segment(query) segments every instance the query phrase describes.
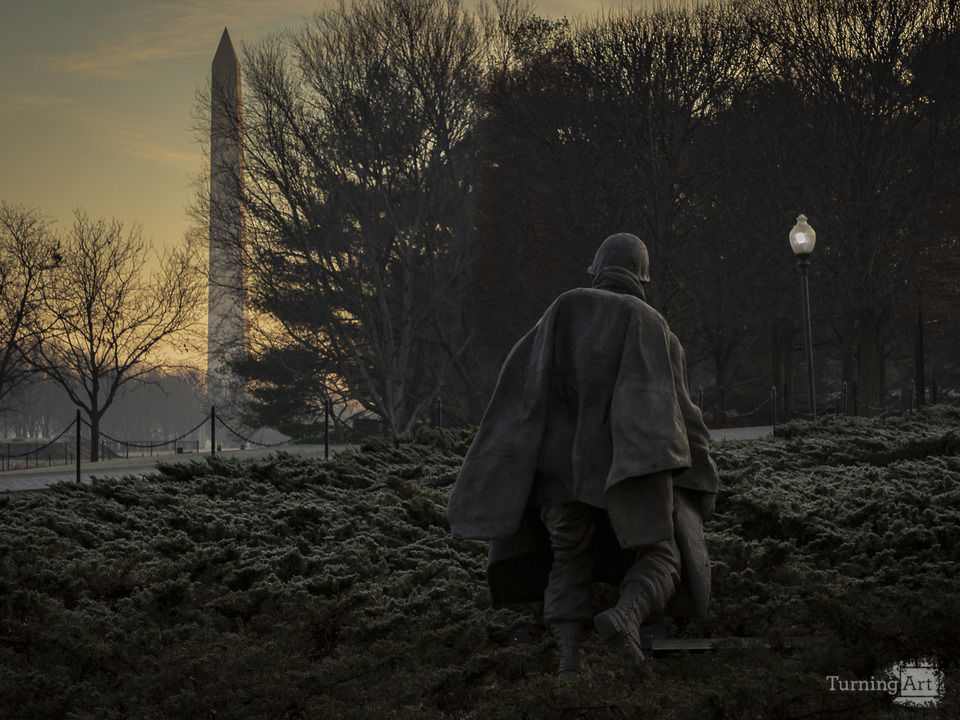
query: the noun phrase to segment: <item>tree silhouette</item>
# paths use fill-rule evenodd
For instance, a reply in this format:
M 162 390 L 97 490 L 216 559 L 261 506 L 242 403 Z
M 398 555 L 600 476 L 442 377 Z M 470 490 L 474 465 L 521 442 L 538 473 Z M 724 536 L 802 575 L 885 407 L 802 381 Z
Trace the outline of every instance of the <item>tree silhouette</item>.
M 465 349 L 464 287 L 471 229 L 476 150 L 474 128 L 480 114 L 476 99 L 482 80 L 485 32 L 476 19 L 449 0 L 358 0 L 320 13 L 298 31 L 248 48 L 244 55 L 246 89 L 243 113 L 246 230 L 244 247 L 251 307 L 267 317 L 263 359 L 283 357 L 282 348 L 296 345 L 315 354 L 326 377 L 322 385 L 329 390 L 345 386 L 347 397 L 381 418 L 393 432 L 409 432 L 427 410 L 440 387 L 456 374 Z
M 172 367 L 179 363 L 162 355 L 161 343 L 178 342 L 181 349 L 190 343 L 202 297 L 203 286 L 192 262 L 191 247 L 182 247 L 161 257 L 158 271 L 147 275 L 148 248 L 137 226 L 126 232 L 119 220 L 92 219 L 77 210 L 71 231 L 61 242 L 62 261 L 46 283 L 26 354 L 33 367 L 60 385 L 74 403 L 85 411 L 91 428 L 90 457 L 94 462 L 99 456 L 99 432 L 101 417 L 116 399 L 118 390 L 130 382 L 142 381 L 160 369 Z
M 58 243 L 51 229 L 51 221 L 37 210 L 0 202 L 0 411 L 5 410 L 7 397 L 29 378 L 32 369 L 21 357 L 27 329 L 39 321 L 37 314 L 49 271 L 60 262 Z

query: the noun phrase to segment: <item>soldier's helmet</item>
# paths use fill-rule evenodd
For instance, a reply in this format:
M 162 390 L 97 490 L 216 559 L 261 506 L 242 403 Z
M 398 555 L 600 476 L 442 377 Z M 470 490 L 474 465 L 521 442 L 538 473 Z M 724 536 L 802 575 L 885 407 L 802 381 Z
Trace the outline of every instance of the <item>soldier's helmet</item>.
M 596 275 L 603 268 L 613 266 L 623 268 L 636 275 L 641 282 L 650 282 L 649 270 L 650 264 L 648 251 L 644 243 L 635 235 L 628 233 L 617 233 L 606 238 L 597 250 L 593 262 L 587 270 L 592 275 Z

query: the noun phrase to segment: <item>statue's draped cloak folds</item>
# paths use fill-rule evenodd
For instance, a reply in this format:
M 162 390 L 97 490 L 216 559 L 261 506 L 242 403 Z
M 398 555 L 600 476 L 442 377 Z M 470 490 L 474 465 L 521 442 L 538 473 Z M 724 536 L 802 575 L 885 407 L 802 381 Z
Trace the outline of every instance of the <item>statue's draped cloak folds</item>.
M 615 582 L 632 561 L 632 552 L 622 550 L 653 540 L 645 535 L 654 520 L 644 503 L 643 478 L 671 473 L 676 500 L 672 521 L 684 563 L 685 605 L 702 614 L 709 595 L 710 573 L 701 522 L 711 513 L 718 483 L 716 468 L 709 456 L 709 434 L 686 388 L 683 349 L 660 314 L 633 294 L 583 288 L 562 293 L 510 351 L 451 495 L 447 514 L 455 537 L 490 540 L 488 576 L 495 603 L 541 598 L 550 560 L 548 541 L 531 502 L 536 483 L 563 487 L 571 498 L 607 510 L 611 525 L 598 532 L 601 578 Z

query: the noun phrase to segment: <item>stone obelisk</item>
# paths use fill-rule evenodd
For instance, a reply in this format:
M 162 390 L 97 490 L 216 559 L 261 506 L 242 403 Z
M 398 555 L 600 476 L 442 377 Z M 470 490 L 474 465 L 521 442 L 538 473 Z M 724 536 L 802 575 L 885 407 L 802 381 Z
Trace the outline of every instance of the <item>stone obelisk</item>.
M 245 346 L 243 243 L 244 239 L 244 221 L 242 201 L 243 183 L 243 154 L 241 130 L 241 80 L 239 63 L 228 33 L 225 28 L 212 64 L 211 103 L 209 227 L 208 352 L 208 393 L 212 404 L 229 414 L 241 397 L 240 382 L 230 368 L 230 362 L 242 356 Z

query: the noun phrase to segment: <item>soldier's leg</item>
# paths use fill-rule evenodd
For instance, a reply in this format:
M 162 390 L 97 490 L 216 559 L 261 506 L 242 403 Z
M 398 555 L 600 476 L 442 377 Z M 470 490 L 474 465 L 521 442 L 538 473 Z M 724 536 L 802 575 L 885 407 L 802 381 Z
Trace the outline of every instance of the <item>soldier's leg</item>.
M 541 518 L 549 534 L 553 555 L 553 560 L 544 597 L 544 619 L 556 639 L 560 652 L 559 677 L 569 677 L 578 673 L 579 663 L 578 643 L 582 625 L 592 617 L 591 602 L 591 585 L 593 577 L 593 559 L 589 551 L 594 531 L 594 522 L 591 509 L 580 502 L 560 505 L 544 505 L 541 509 Z
M 675 592 L 680 580 L 681 556 L 676 541 L 671 538 L 653 544 L 637 548 L 635 562 L 628 570 L 621 584 L 620 597 L 616 606 L 597 615 L 594 621 L 598 633 L 606 639 L 624 646 L 638 658 L 644 658 L 640 641 L 640 627 L 644 620 L 652 614 L 662 611 Z

